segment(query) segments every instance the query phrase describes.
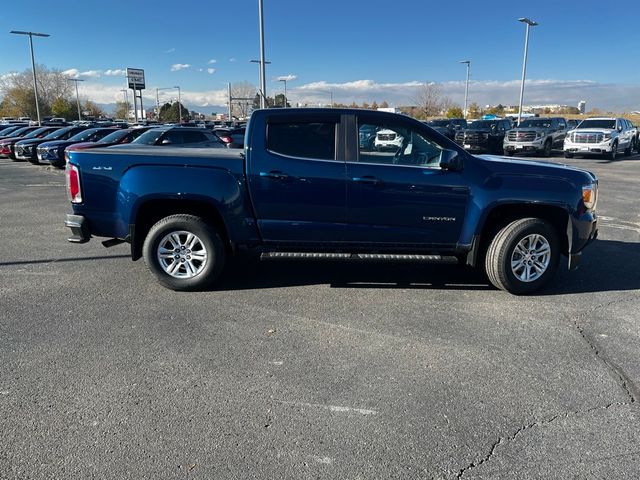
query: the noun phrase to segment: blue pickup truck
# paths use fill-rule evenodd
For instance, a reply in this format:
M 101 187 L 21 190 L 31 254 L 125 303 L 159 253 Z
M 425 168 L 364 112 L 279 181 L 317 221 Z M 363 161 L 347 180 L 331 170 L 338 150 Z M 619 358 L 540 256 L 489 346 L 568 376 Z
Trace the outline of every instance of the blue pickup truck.
M 129 242 L 133 261 L 143 257 L 148 267 L 162 285 L 175 290 L 205 289 L 220 277 L 227 259 L 246 250 L 258 252 L 264 258 L 298 258 L 405 261 L 433 261 L 455 258 L 461 263 L 484 268 L 493 286 L 520 295 L 538 290 L 552 277 L 562 256 L 567 257 L 570 270 L 579 266 L 581 252 L 597 235 L 596 209 L 598 181 L 594 173 L 554 163 L 473 156 L 442 135 L 415 119 L 391 113 L 348 109 L 269 109 L 255 111 L 247 127 L 245 150 L 157 148 L 109 148 L 67 152 L 67 185 L 73 213 L 67 215 L 65 225 L 71 229 L 70 242 L 87 242 L 92 236 L 106 237 L 105 246 Z M 379 151 L 361 146 L 359 131 L 383 131 L 393 136 L 398 148 Z

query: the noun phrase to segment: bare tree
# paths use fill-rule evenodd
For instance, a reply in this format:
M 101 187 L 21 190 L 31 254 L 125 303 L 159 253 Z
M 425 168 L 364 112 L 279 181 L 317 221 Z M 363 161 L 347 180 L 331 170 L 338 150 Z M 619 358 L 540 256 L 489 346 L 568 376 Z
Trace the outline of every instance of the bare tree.
M 232 98 L 237 99 L 232 102 L 232 116 L 239 118 L 246 118 L 250 113 L 253 103 L 253 99 L 255 98 L 257 89 L 254 84 L 245 81 L 232 84 L 231 93 Z
M 438 84 L 432 82 L 426 83 L 420 87 L 412 101 L 418 107 L 418 115 L 422 118 L 434 117 L 440 115 L 445 111 L 455 106 L 449 97 L 444 96 L 442 92 L 442 87 Z

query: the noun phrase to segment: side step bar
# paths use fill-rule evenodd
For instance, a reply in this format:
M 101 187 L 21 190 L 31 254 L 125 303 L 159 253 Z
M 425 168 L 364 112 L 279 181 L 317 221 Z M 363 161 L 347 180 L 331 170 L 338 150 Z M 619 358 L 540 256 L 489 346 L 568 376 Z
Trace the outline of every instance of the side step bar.
M 334 253 L 312 252 L 266 252 L 261 254 L 260 260 L 277 260 L 281 259 L 286 260 L 296 259 L 301 260 L 341 260 L 378 261 L 397 261 L 437 263 L 441 262 L 452 263 L 458 263 L 457 257 L 452 256 L 430 255 L 408 254 L 378 254 L 356 253 Z

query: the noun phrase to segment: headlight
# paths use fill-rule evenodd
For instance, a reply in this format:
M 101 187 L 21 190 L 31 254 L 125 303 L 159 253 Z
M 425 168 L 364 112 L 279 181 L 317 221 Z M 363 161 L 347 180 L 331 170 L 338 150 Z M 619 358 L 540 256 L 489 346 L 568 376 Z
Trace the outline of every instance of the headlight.
M 583 202 L 587 209 L 591 210 L 595 209 L 597 202 L 597 184 L 589 184 L 591 185 L 586 185 L 582 187 L 582 196 Z
M 536 139 L 540 139 L 544 137 L 544 133 L 542 132 L 537 132 L 536 135 Z
M 605 132 L 604 137 L 605 142 L 606 140 L 610 140 L 612 136 L 612 134 L 610 133 L 606 133 Z

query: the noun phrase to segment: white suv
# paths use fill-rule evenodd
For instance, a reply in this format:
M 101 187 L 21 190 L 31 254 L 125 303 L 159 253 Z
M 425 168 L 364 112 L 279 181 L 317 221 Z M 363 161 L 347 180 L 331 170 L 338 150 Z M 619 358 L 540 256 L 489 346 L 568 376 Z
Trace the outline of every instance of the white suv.
M 392 130 L 386 129 L 382 129 L 377 132 L 374 142 L 374 148 L 377 150 L 383 150 L 392 149 L 396 150 L 402 146 L 403 137 L 396 132 Z
M 594 154 L 600 154 L 606 158 L 613 160 L 621 149 L 627 157 L 635 146 L 635 134 L 633 125 L 624 118 L 590 118 L 584 120 L 574 129 L 568 132 L 564 141 L 564 154 L 566 158 L 571 158 L 575 155 Z

